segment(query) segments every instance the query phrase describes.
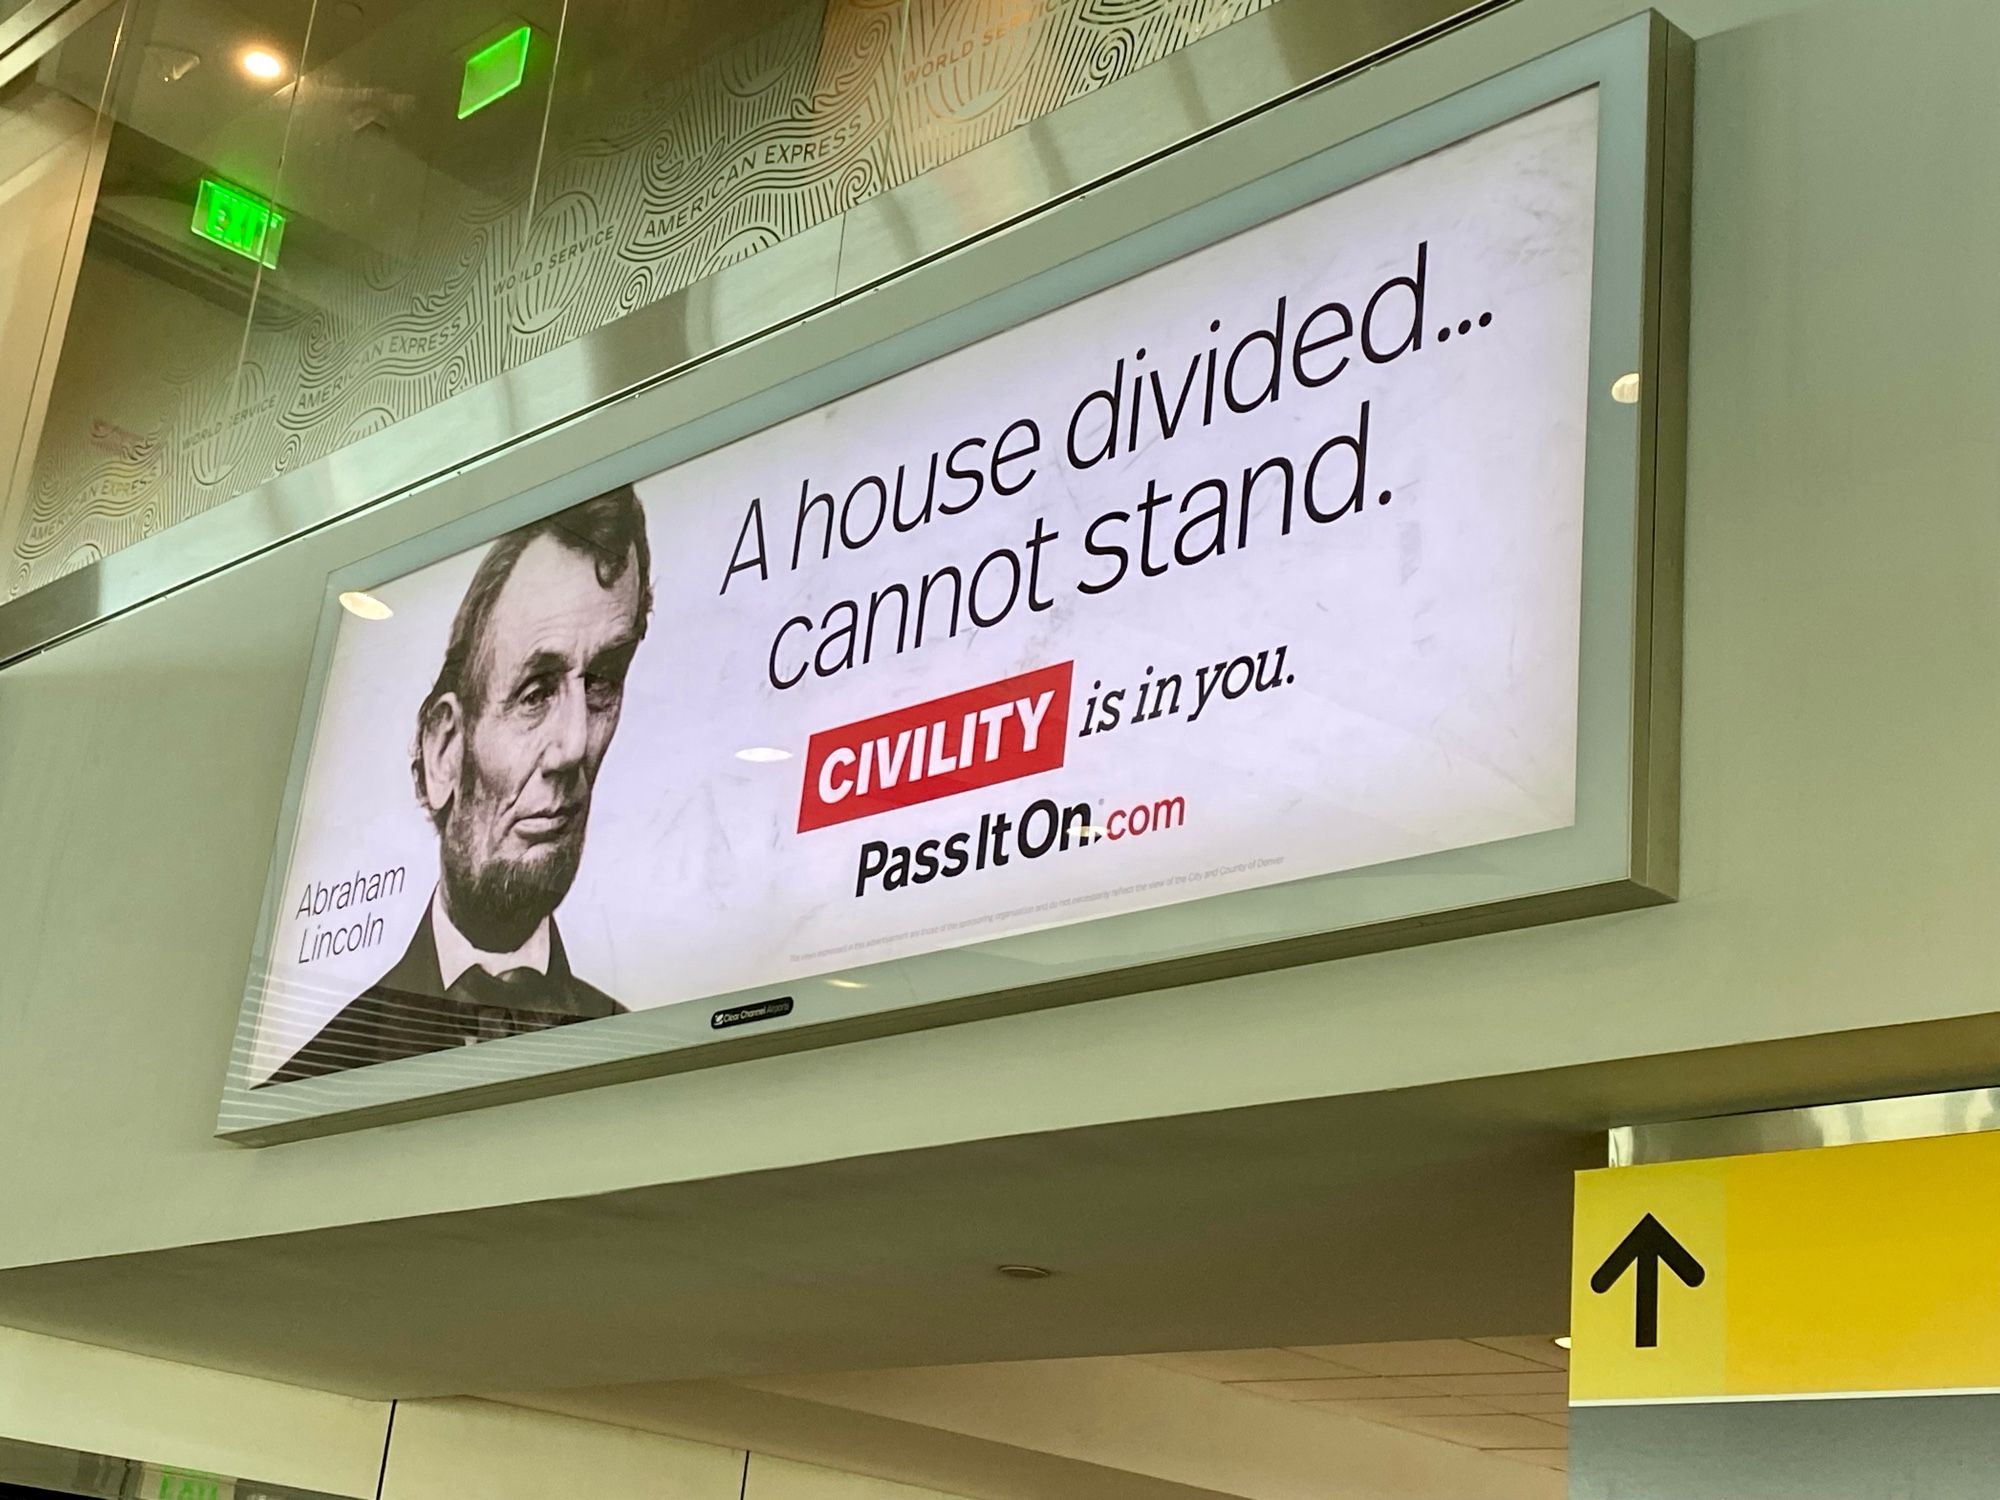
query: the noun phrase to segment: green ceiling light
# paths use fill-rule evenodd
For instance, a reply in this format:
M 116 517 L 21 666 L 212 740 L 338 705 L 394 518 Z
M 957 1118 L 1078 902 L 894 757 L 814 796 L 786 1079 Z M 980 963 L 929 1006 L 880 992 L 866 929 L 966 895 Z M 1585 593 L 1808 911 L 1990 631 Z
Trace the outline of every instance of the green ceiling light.
M 218 180 L 201 177 L 191 227 L 196 235 L 269 268 L 276 268 L 286 219 L 269 201 Z
M 465 62 L 457 117 L 462 120 L 519 88 L 524 78 L 532 34 L 532 26 L 523 24 L 473 54 Z

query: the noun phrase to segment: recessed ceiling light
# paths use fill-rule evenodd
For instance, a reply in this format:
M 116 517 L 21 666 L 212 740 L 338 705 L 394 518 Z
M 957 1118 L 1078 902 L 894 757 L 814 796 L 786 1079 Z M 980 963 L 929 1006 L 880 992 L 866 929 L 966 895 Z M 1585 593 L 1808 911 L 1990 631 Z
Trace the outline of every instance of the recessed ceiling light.
M 286 69 L 284 61 L 269 49 L 261 47 L 251 47 L 243 50 L 238 56 L 239 66 L 246 75 L 259 81 L 273 81 L 284 76 Z
M 1636 372 L 1630 372 L 1618 378 L 1612 385 L 1611 392 L 1613 399 L 1621 404 L 1635 404 L 1639 401 L 1641 393 L 1641 376 Z
M 743 761 L 758 764 L 783 762 L 792 758 L 792 752 L 781 748 L 765 746 L 743 748 L 735 753 L 736 758 Z
M 1050 1278 L 1054 1273 L 1047 1268 L 1028 1264 L 1012 1263 L 997 1265 L 996 1270 L 1000 1275 L 1014 1279 L 1025 1280 L 1038 1280 Z
M 846 978 L 831 978 L 826 981 L 830 986 L 845 989 L 857 989 L 867 988 L 865 982 Z
M 339 594 L 339 604 L 350 613 L 365 620 L 382 620 L 392 617 L 393 611 L 388 605 L 369 593 L 356 590 Z
M 1572 1340 L 1571 1336 L 1566 1335 L 1557 1337 L 1552 1340 L 1555 1346 L 1563 1350 L 1567 1351 L 1572 1348 Z

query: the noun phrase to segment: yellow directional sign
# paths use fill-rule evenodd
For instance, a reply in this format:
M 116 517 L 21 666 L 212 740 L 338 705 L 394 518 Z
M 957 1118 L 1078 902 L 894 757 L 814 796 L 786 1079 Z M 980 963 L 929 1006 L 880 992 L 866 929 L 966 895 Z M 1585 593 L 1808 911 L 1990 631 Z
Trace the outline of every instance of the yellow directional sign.
M 2000 1389 L 2000 1134 L 1974 1134 L 1585 1172 L 1578 1175 L 1572 1285 L 1571 1399 L 1576 1402 Z

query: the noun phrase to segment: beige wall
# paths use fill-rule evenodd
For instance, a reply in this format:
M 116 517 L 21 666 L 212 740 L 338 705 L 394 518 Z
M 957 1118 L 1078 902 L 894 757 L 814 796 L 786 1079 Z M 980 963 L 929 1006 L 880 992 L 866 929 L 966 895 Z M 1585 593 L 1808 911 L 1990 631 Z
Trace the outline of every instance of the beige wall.
M 344 1495 L 373 1495 L 380 1464 L 389 1406 L 0 1328 L 0 1438 Z
M 1565 1481 L 1558 1468 L 1542 1466 L 1563 1437 L 1554 1427 L 1535 1453 L 1482 1451 L 1309 1402 L 1284 1400 L 1141 1358 L 1116 1357 L 867 1371 L 776 1380 L 671 1382 L 497 1395 L 495 1400 L 514 1406 L 686 1438 L 748 1446 L 752 1494 L 760 1471 L 796 1463 L 814 1488 L 851 1489 L 855 1473 L 883 1476 L 915 1489 L 1011 1500 L 1329 1500 L 1561 1500 Z
M 739 1450 L 475 1401 L 404 1403 L 397 1408 L 395 1433 L 383 1477 L 382 1500 L 429 1500 L 433 1496 L 478 1495 L 490 1500 L 536 1500 L 580 1493 L 669 1496 L 676 1500 L 731 1500 L 742 1491 L 746 1455 Z
M 1268 1500 L 1320 1500 L 1328 1494 L 1386 1500 L 1478 1495 L 1479 1500 L 1542 1500 L 1564 1493 L 1563 1477 L 1521 1462 L 1369 1422 L 1354 1415 L 1285 1402 L 1133 1358 L 1022 1362 L 798 1377 L 748 1382 L 754 1389 L 931 1427 L 1224 1494 Z M 1548 1446 L 1557 1446 L 1564 1435 L 1549 1427 Z
M 475 1400 L 400 1403 L 380 1500 L 432 1500 L 471 1495 L 487 1500 L 545 1500 L 552 1495 L 658 1496 L 665 1500 L 955 1500 L 947 1492 L 791 1459 L 627 1427 Z
M 408 1402 L 390 1406 L 0 1328 L 0 1439 L 348 1496 L 408 1500 L 477 1496 L 484 1500 L 537 1500 L 577 1494 L 660 1496 L 670 1500 L 952 1500 L 945 1493 L 823 1466 L 603 1423 L 475 1400 Z
M 724 1384 L 549 1393 L 524 1398 L 366 1401 L 0 1328 L 0 1484 L 24 1481 L 11 1441 L 343 1496 L 401 1500 L 539 1500 L 566 1495 L 655 1496 L 668 1500 L 1189 1500 L 1316 1500 L 1332 1492 L 1357 1500 L 1552 1500 L 1562 1492 L 1561 1476 L 1427 1438 L 1242 1392 L 1135 1360 L 1049 1362 L 792 1382 L 788 1395 Z
M 2000 9 L 1982 0 L 1829 3 L 1716 34 L 1784 6 L 1692 1 L 1665 7 L 1707 38 L 1700 49 L 1686 655 L 1684 893 L 1678 906 L 825 1050 L 258 1152 L 210 1138 L 325 571 L 356 544 L 352 530 L 323 534 L 162 601 L 0 674 L 0 863 L 0 1267 L 687 1179 L 975 1139 L 1989 1011 L 2000 944 L 2000 715 L 1990 664 L 2000 657 L 2000 310 L 1991 265 L 2000 219 L 1987 159 L 1996 128 Z M 1513 11 L 1354 82 L 1356 110 L 1482 74 L 1626 8 L 1609 0 L 1527 0 Z

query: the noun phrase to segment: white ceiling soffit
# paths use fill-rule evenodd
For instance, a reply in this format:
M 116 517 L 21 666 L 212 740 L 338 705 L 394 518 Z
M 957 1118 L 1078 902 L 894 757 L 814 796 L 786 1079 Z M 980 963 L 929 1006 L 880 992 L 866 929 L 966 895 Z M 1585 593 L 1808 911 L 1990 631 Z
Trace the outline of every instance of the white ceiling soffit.
M 1149 1360 L 1116 1357 L 860 1372 L 749 1381 L 677 1383 L 495 1396 L 508 1403 L 647 1430 L 743 1446 L 986 1500 L 1181 1500 L 1196 1495 L 1262 1500 L 1318 1500 L 1349 1496 L 1380 1500 L 1555 1500 L 1565 1492 L 1556 1462 L 1533 1463 L 1306 1404 L 1272 1400 Z M 1560 1459 L 1563 1433 L 1550 1425 L 1543 1451 Z
M 1568 1354 L 1551 1336 L 1449 1339 L 1192 1352 L 1141 1356 L 1144 1362 L 1300 1408 L 1374 1422 L 1546 1468 L 1565 1469 L 1567 1464 Z

